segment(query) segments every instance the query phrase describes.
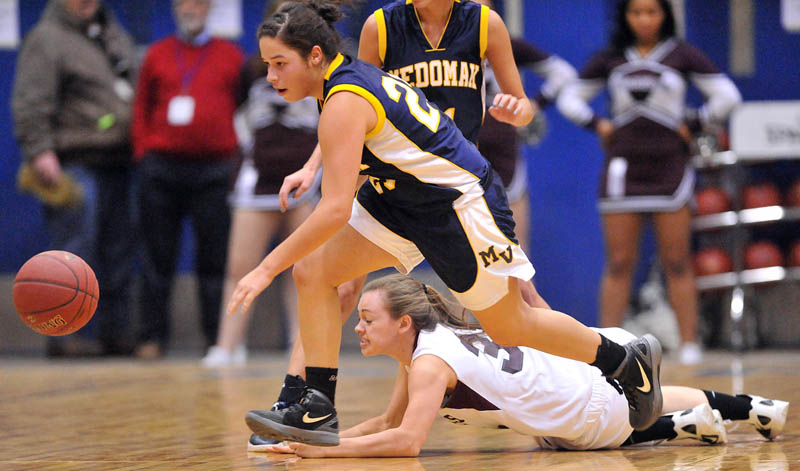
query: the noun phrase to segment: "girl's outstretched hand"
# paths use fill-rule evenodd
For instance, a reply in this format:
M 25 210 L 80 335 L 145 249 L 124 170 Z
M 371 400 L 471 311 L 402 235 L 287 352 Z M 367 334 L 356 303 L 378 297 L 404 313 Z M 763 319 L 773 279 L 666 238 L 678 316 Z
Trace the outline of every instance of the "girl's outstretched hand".
M 243 313 L 247 311 L 255 299 L 266 287 L 270 285 L 274 277 L 269 275 L 260 265 L 246 275 L 238 282 L 234 292 L 227 306 L 226 313 L 230 315 L 237 312 Z
M 322 447 L 304 444 L 300 443 L 290 442 L 288 445 L 296 455 L 305 458 L 322 458 L 326 456 L 325 449 L 328 447 Z
M 289 442 L 284 441 L 279 443 L 265 447 L 264 450 L 265 452 L 272 453 L 293 454 L 294 450 L 289 446 Z

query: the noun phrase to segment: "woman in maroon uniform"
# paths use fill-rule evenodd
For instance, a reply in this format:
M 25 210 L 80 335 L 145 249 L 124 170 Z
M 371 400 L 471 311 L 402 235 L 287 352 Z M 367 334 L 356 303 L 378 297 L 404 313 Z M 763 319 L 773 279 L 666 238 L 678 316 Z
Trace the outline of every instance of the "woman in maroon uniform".
M 646 215 L 651 215 L 656 232 L 660 258 L 665 270 L 669 300 L 676 313 L 683 343 L 680 360 L 685 363 L 698 363 L 701 359 L 701 352 L 696 342 L 697 304 L 694 280 L 690 259 L 690 214 L 688 203 L 693 193 L 694 177 L 688 146 L 691 131 L 708 123 L 724 121 L 742 98 L 731 80 L 719 71 L 701 51 L 675 37 L 675 20 L 668 0 L 621 0 L 618 5 L 615 31 L 608 49 L 595 55 L 582 70 L 578 80 L 563 90 L 557 102 L 561 112 L 574 122 L 596 132 L 606 152 L 606 162 L 599 190 L 599 204 L 606 240 L 607 260 L 601 287 L 601 322 L 603 326 L 615 326 L 621 324 L 628 303 L 641 229 Z M 692 120 L 686 120 L 685 97 L 689 79 L 708 99 Z M 586 103 L 606 86 L 610 96 L 611 119 L 597 117 Z

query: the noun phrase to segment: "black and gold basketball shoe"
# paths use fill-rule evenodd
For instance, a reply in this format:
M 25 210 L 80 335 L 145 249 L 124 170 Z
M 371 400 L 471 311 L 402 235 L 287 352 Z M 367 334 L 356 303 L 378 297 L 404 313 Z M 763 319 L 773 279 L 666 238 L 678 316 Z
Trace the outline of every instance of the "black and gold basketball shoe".
M 661 414 L 663 399 L 660 386 L 660 367 L 662 356 L 662 350 L 659 342 L 653 335 L 647 334 L 622 346 L 626 351 L 626 357 L 615 372 L 608 377 L 616 381 L 629 403 L 629 422 L 634 429 L 640 431 L 648 428 L 656 421 Z
M 320 391 L 306 387 L 300 400 L 283 409 L 266 411 L 260 410 L 252 410 L 245 415 L 246 423 L 253 432 L 263 438 L 275 440 L 279 442 L 285 440 L 321 446 L 334 446 L 339 444 L 338 429 L 338 419 L 336 411 L 330 400 Z

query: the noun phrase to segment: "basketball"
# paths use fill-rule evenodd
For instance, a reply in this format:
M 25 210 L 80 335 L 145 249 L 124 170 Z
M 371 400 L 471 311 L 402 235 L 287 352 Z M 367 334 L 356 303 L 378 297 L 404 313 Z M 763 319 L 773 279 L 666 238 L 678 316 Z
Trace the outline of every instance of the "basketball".
M 98 282 L 92 269 L 82 258 L 65 251 L 47 251 L 38 254 L 29 259 L 16 274 L 13 287 L 13 303 L 18 314 L 25 324 L 38 333 L 50 336 L 59 336 L 71 334 L 83 327 L 92 317 L 98 304 L 99 294 Z
M 797 180 L 791 185 L 787 191 L 785 199 L 790 206 L 800 207 L 800 180 Z
M 745 250 L 745 265 L 747 269 L 753 269 L 770 267 L 783 265 L 783 254 L 776 244 L 768 241 L 758 241 L 748 245 Z
M 727 252 L 719 248 L 711 247 L 698 251 L 695 256 L 695 270 L 697 275 L 701 276 L 714 275 L 732 271 L 732 263 L 731 258 Z
M 698 191 L 695 196 L 696 206 L 696 214 L 700 216 L 719 213 L 727 211 L 730 209 L 730 202 L 728 196 L 724 191 L 717 187 L 709 186 Z
M 766 182 L 764 183 L 750 185 L 745 188 L 743 194 L 743 207 L 747 209 L 770 206 L 777 205 L 781 205 L 781 196 L 777 186 L 771 183 Z
M 793 267 L 800 267 L 800 240 L 796 240 L 791 246 L 789 254 L 789 265 Z

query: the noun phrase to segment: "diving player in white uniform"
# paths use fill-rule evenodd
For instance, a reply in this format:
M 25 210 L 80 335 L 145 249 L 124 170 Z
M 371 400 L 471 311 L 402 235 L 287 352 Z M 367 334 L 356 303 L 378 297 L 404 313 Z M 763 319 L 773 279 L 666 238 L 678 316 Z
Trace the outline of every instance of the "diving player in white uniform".
M 298 292 L 301 336 L 306 357 L 306 385 L 301 400 L 281 410 L 251 410 L 245 418 L 252 431 L 266 438 L 330 445 L 338 444 L 338 420 L 334 406 L 341 331 L 341 313 L 336 287 L 363 274 L 392 266 L 407 273 L 425 258 L 463 306 L 471 310 L 488 334 L 501 344 L 526 346 L 594 365 L 624 393 L 630 406 L 629 421 L 635 429 L 645 429 L 657 419 L 661 409 L 660 372 L 661 345 L 650 335 L 621 346 L 565 314 L 525 303 L 517 280 L 530 281 L 535 271 L 514 237 L 514 225 L 501 182 L 489 164 L 449 117 L 428 103 L 421 91 L 372 65 L 337 53 L 339 36 L 332 24 L 341 17 L 337 4 L 314 0 L 307 2 L 288 2 L 258 28 L 261 57 L 269 65 L 267 78 L 280 95 L 291 103 L 311 95 L 321 106 L 318 135 L 324 169 L 321 200 L 309 217 L 253 270 L 240 280 L 227 307 L 228 314 L 247 309 L 280 272 L 294 265 L 293 273 Z M 355 202 L 353 196 L 359 185 L 359 172 L 371 183 L 360 188 Z M 515 110 L 504 107 L 494 112 L 507 119 Z
M 365 288 L 358 307 L 360 321 L 354 330 L 359 334 L 362 354 L 366 356 L 386 355 L 398 360 L 397 380 L 386 412 L 342 432 L 340 446 L 318 447 L 292 443 L 262 448 L 261 451 L 291 453 L 306 457 L 348 457 L 415 456 L 419 454 L 437 414 L 454 423 L 508 429 L 534 437 L 542 448 L 578 450 L 605 449 L 657 440 L 693 439 L 703 443 L 725 443 L 727 435 L 722 420 L 747 421 L 766 438 L 773 439 L 783 431 L 789 403 L 750 395 L 735 396 L 685 387 L 663 386 L 665 414 L 650 429 L 635 433 L 628 423 L 628 404 L 596 369 L 582 363 L 557 357 L 524 347 L 500 347 L 482 331 L 470 328 L 448 308 L 448 302 L 432 288 L 404 275 L 396 274 L 373 280 Z M 602 329 L 603 334 L 623 343 L 634 336 L 620 328 Z

